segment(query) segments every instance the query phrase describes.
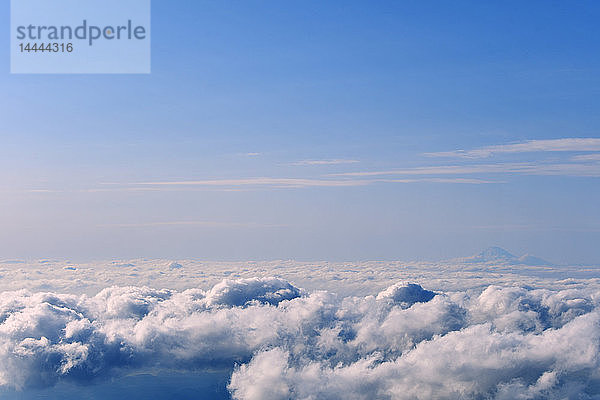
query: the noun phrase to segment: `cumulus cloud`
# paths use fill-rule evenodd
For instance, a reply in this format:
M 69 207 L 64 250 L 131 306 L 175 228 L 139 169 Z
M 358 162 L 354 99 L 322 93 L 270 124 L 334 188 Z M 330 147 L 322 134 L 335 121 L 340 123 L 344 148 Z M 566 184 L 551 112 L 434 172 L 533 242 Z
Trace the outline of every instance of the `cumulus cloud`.
M 232 376 L 230 389 L 236 399 L 250 400 L 257 399 L 433 399 L 480 398 L 512 399 L 555 398 L 598 398 L 596 389 L 600 381 L 598 353 L 600 340 L 600 316 L 590 298 L 580 297 L 581 293 L 566 291 L 556 293 L 513 288 L 488 288 L 479 296 L 472 298 L 459 294 L 454 301 L 439 295 L 427 303 L 416 303 L 407 309 L 395 308 L 374 323 L 367 312 L 355 326 L 363 329 L 362 335 L 348 340 L 344 345 L 354 350 L 355 359 L 347 362 L 331 363 L 329 357 L 298 356 L 294 350 L 281 347 L 266 350 L 256 354 L 250 362 L 237 368 Z M 403 334 L 414 339 L 413 343 L 407 342 L 397 347 L 398 338 Z M 371 346 L 365 346 L 366 340 L 375 340 Z
M 197 288 L 180 291 L 142 287 L 112 287 L 91 296 L 21 291 L 4 293 L 0 300 L 0 386 L 21 389 L 52 386 L 61 381 L 83 383 L 145 369 L 191 371 L 218 367 L 232 370 L 229 389 L 234 399 L 326 399 L 537 398 L 593 398 L 599 383 L 600 318 L 597 289 L 564 287 L 557 290 L 491 286 L 478 291 L 432 291 L 413 283 L 399 282 L 373 295 L 344 297 L 324 291 L 305 292 L 280 277 L 224 280 L 206 291 Z
M 207 293 L 206 300 L 207 304 L 214 306 L 245 306 L 256 303 L 263 303 L 275 305 L 279 304 L 282 300 L 290 300 L 300 296 L 300 290 L 284 280 L 275 278 L 264 278 L 262 279 L 255 278 L 235 281 L 229 280 L 225 280 L 215 286 Z
M 154 367 L 185 368 L 206 367 L 221 363 L 229 364 L 246 358 L 261 345 L 274 342 L 276 334 L 270 321 L 276 309 L 273 305 L 299 296 L 300 290 L 285 282 L 275 278 L 224 281 L 207 292 L 197 289 L 180 292 L 134 287 L 108 288 L 93 297 L 40 293 L 32 294 L 25 291 L 5 292 L 0 304 L 0 385 L 22 388 L 52 385 L 62 379 L 85 381 L 115 373 L 120 368 Z
M 259 354 L 248 364 L 237 369 L 232 378 L 231 387 L 236 399 L 249 399 L 321 398 L 328 399 L 431 399 L 483 398 L 511 399 L 522 398 L 591 398 L 595 386 L 599 383 L 597 354 L 598 344 L 598 314 L 594 313 L 575 321 L 558 331 L 548 331 L 539 335 L 526 335 L 516 332 L 501 334 L 491 329 L 489 325 L 477 325 L 423 342 L 407 353 L 393 360 L 385 361 L 375 355 L 350 364 L 331 367 L 319 360 L 300 363 L 290 362 L 290 352 L 282 349 L 274 349 Z M 261 374 L 262 370 L 269 371 L 266 377 Z
M 430 301 L 435 295 L 435 293 L 431 291 L 423 289 L 420 285 L 408 283 L 409 284 L 398 283 L 381 292 L 377 297 L 378 300 L 388 299 L 394 303 L 403 306 L 403 308 L 407 308 L 418 302 L 424 303 Z

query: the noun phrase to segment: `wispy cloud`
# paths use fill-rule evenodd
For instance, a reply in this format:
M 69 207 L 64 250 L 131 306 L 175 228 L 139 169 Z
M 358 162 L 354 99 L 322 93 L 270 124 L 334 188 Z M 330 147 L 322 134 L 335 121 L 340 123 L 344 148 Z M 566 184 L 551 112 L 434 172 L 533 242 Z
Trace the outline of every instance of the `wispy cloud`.
M 521 143 L 492 146 L 466 151 L 462 150 L 442 153 L 427 153 L 436 156 L 454 156 L 464 159 L 455 161 L 450 165 L 430 165 L 408 168 L 399 168 L 379 170 L 362 170 L 314 176 L 294 177 L 238 177 L 223 179 L 214 178 L 206 179 L 152 180 L 128 183 L 124 182 L 103 183 L 98 187 L 70 190 L 83 192 L 142 191 L 154 192 L 173 191 L 229 191 L 234 192 L 277 189 L 320 188 L 333 188 L 356 187 L 378 184 L 413 184 L 417 183 L 448 184 L 495 184 L 506 183 L 511 175 L 537 176 L 600 177 L 600 138 L 570 138 L 550 140 L 531 140 Z M 556 156 L 534 160 L 530 156 L 526 161 L 520 162 L 490 161 L 478 162 L 479 158 L 485 157 L 495 154 L 524 153 L 526 152 L 589 152 L 585 154 L 569 154 L 563 157 Z M 359 160 L 347 159 L 301 160 L 293 164 L 306 166 L 317 165 L 357 164 Z M 48 193 L 56 190 L 37 188 L 33 192 L 38 193 Z M 198 222 L 194 224 L 211 224 L 206 222 Z M 257 155 L 260 153 L 248 153 L 248 155 Z M 164 225 L 177 223 L 159 223 Z
M 161 181 L 133 183 L 133 185 L 154 186 L 204 186 L 213 187 L 256 186 L 266 186 L 286 188 L 315 187 L 332 187 L 355 186 L 367 185 L 370 181 L 360 180 L 342 180 L 320 179 L 292 178 L 252 177 L 254 178 L 228 179 L 194 180 L 184 181 Z
M 458 184 L 490 184 L 505 183 L 500 181 L 480 179 L 462 178 L 433 178 L 404 179 L 379 179 L 373 180 L 370 182 L 389 183 L 435 183 Z
M 293 163 L 292 165 L 302 166 L 325 165 L 333 165 L 350 164 L 359 163 L 359 160 L 347 159 L 329 159 L 327 160 L 304 160 Z
M 600 153 L 594 153 L 592 154 L 588 154 L 575 156 L 571 159 L 574 161 L 585 162 L 596 162 L 596 161 L 600 162 Z
M 313 179 L 287 178 L 269 178 L 263 177 L 261 178 L 229 179 L 215 180 L 166 181 L 131 183 L 131 185 L 142 186 L 149 186 L 159 190 L 163 187 L 230 187 L 247 186 L 285 188 L 329 187 L 345 187 L 362 186 L 380 183 L 448 183 L 471 184 L 479 184 L 498 183 L 500 182 L 479 179 L 459 178 L 444 178 L 434 177 L 410 179 Z
M 330 174 L 330 176 L 347 177 L 370 177 L 375 176 L 398 175 L 412 176 L 415 175 L 449 175 L 470 174 L 496 172 L 510 172 L 505 165 L 489 164 L 484 165 L 463 166 L 459 165 L 437 166 L 430 166 L 411 168 L 386 170 L 380 171 L 365 171 Z M 527 164 L 512 164 L 517 166 L 521 165 L 524 166 Z
M 128 223 L 102 224 L 97 227 L 137 228 L 167 227 L 188 226 L 192 226 L 216 228 L 278 228 L 285 227 L 285 225 L 252 223 L 244 222 L 230 222 L 208 221 L 167 221 L 165 222 Z
M 574 163 L 537 164 L 533 163 L 499 163 L 495 164 L 467 165 L 430 166 L 405 169 L 386 170 L 380 171 L 363 171 L 334 174 L 329 176 L 346 177 L 366 177 L 399 175 L 403 176 L 426 175 L 450 175 L 473 174 L 514 174 L 548 176 L 600 177 L 600 164 Z
M 460 177 L 422 177 L 401 179 L 389 178 L 355 179 L 354 175 L 382 175 L 394 175 L 395 171 L 386 171 L 382 172 L 350 173 L 343 179 L 278 178 L 266 177 L 230 179 L 160 181 L 135 182 L 131 183 L 107 182 L 99 183 L 100 187 L 94 187 L 82 189 L 26 190 L 28 192 L 40 194 L 59 193 L 93 193 L 126 192 L 165 192 L 198 191 L 238 192 L 261 190 L 272 188 L 279 189 L 295 189 L 324 187 L 337 188 L 366 186 L 376 184 L 403 184 L 426 183 L 457 184 L 483 184 L 504 183 L 503 181 Z M 219 225 L 220 223 L 201 221 L 191 221 L 178 222 L 160 222 L 142 225 L 145 226 L 188 225 Z M 143 226 L 138 224 L 132 225 L 124 224 L 119 226 Z
M 540 140 L 530 140 L 520 143 L 490 146 L 469 150 L 459 150 L 444 152 L 424 153 L 428 156 L 441 157 L 485 158 L 497 154 L 523 153 L 532 152 L 585 152 L 600 151 L 600 138 L 564 138 L 560 139 Z

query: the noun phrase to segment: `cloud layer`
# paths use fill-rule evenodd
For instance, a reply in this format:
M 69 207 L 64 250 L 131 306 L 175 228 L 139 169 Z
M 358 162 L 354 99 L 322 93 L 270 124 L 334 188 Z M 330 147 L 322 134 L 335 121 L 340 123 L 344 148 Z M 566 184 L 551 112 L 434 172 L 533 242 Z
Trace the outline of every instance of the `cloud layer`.
M 600 292 L 594 285 L 573 288 L 567 283 L 555 290 L 499 286 L 459 291 L 432 291 L 413 283 L 397 282 L 377 294 L 362 296 L 340 296 L 324 291 L 305 292 L 280 277 L 222 280 L 207 291 L 195 288 L 182 291 L 131 286 L 107 288 L 93 296 L 50 293 L 4 292 L 0 300 L 0 386 L 22 389 L 52 386 L 59 382 L 85 383 L 142 370 L 198 371 L 207 368 L 226 368 L 232 371 L 229 389 L 233 398 L 242 400 L 305 399 L 557 398 L 599 398 Z
M 181 291 L 198 288 L 208 291 L 225 278 L 236 280 L 243 279 L 276 277 L 290 281 L 310 291 L 324 290 L 344 296 L 364 296 L 378 293 L 398 281 L 426 282 L 428 289 L 435 291 L 469 291 L 492 285 L 507 286 L 519 285 L 558 290 L 566 286 L 581 288 L 600 287 L 600 266 L 540 265 L 511 264 L 506 262 L 472 262 L 481 260 L 477 258 L 434 263 L 393 261 L 381 262 L 298 262 L 289 260 L 253 262 L 208 262 L 197 260 L 178 260 L 130 259 L 81 263 L 57 260 L 44 260 L 34 261 L 12 260 L 0 261 L 0 292 L 26 289 L 31 292 L 51 292 L 94 295 L 107 287 L 118 286 L 145 286 L 158 289 L 167 288 Z

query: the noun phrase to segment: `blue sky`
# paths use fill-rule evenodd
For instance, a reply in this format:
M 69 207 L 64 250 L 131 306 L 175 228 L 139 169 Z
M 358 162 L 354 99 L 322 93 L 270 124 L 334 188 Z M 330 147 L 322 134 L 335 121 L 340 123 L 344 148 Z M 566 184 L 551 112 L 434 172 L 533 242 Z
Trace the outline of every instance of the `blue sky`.
M 430 2 L 177 2 L 153 1 L 152 19 L 152 75 L 10 75 L 8 51 L 2 52 L 0 111 L 0 258 L 34 258 L 193 257 L 217 260 L 264 259 L 436 259 L 468 255 L 490 245 L 500 245 L 516 253 L 530 252 L 557 262 L 599 263 L 600 217 L 599 51 L 598 3 L 434 1 Z M 9 6 L 0 8 L 0 18 L 9 24 Z M 9 48 L 9 36 L 2 36 L 0 46 Z

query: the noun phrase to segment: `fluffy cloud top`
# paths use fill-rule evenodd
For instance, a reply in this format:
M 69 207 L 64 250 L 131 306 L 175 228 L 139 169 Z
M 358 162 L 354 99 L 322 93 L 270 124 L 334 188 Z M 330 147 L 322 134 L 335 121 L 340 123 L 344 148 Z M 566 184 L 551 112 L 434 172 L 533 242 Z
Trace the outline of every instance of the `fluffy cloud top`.
M 276 305 L 285 300 L 290 300 L 300 296 L 300 290 L 284 280 L 275 278 L 252 278 L 238 281 L 226 280 L 214 286 L 207 294 L 206 301 L 208 305 L 215 306 L 219 305 L 226 306 L 246 306 L 250 304 L 261 303 Z
M 401 305 L 403 308 L 407 308 L 416 303 L 422 303 L 430 301 L 435 295 L 435 293 L 431 291 L 423 289 L 420 285 L 408 283 L 409 284 L 398 283 L 381 292 L 377 297 L 378 300 L 387 299 L 395 304 Z
M 479 291 L 432 292 L 415 284 L 397 283 L 375 295 L 342 297 L 323 291 L 306 293 L 280 278 L 255 278 L 223 281 L 206 291 L 197 288 L 180 291 L 133 287 L 110 287 L 93 296 L 5 291 L 0 299 L 0 386 L 17 388 L 46 387 L 61 381 L 83 383 L 142 369 L 191 371 L 217 367 L 232 369 L 229 389 L 233 398 L 241 400 L 300 399 L 417 399 L 494 398 L 498 399 L 573 398 L 600 398 L 600 314 L 598 308 L 599 292 L 593 288 L 564 288 L 557 290 L 491 286 Z

